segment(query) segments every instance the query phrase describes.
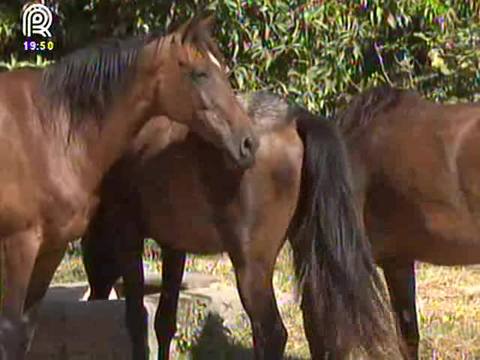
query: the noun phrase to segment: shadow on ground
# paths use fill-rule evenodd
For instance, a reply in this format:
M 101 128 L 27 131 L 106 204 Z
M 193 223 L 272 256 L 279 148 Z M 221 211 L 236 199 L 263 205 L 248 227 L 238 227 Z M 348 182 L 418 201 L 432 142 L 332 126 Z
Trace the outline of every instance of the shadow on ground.
M 192 347 L 190 359 L 195 360 L 248 360 L 253 359 L 253 350 L 232 342 L 230 332 L 223 324 L 222 318 L 220 316 L 213 314 L 209 314 L 205 321 L 204 326 L 196 344 Z M 304 360 L 306 359 L 295 357 L 288 357 L 287 355 L 286 360 Z

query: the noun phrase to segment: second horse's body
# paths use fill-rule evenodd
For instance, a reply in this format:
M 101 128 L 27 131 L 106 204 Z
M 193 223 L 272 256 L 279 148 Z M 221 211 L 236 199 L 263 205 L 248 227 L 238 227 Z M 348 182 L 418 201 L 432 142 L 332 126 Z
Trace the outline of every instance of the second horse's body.
M 426 100 L 416 93 L 387 87 L 377 87 L 357 96 L 339 121 L 349 148 L 357 194 L 376 261 L 383 269 L 402 334 L 410 350 L 410 357 L 415 360 L 418 356 L 419 335 L 415 302 L 415 260 L 442 265 L 464 265 L 480 263 L 480 158 L 478 154 L 480 143 L 480 104 L 459 104 L 445 105 Z
M 272 282 L 275 260 L 288 235 L 292 245 L 297 276 L 300 282 L 305 327 L 313 359 L 322 359 L 328 354 L 333 358 L 341 358 L 361 348 L 374 357 L 396 346 L 388 324 L 388 313 L 383 305 L 376 271 L 365 239 L 362 235 L 353 203 L 347 158 L 341 139 L 333 125 L 300 109 L 290 107 L 282 100 L 263 92 L 247 98 L 246 105 L 261 137 L 254 167 L 244 172 L 233 171 L 219 151 L 164 118 L 153 119 L 143 130 L 134 143 L 130 154 L 119 163 L 104 182 L 99 210 L 83 242 L 85 264 L 92 289 L 91 299 L 106 298 L 117 278 L 123 275 L 127 294 L 127 319 L 132 337 L 145 335 L 145 317 L 142 300 L 143 295 L 141 255 L 144 237 L 152 237 L 163 249 L 163 288 L 155 323 L 159 346 L 159 359 L 167 359 L 171 340 L 176 330 L 176 310 L 186 252 L 203 253 L 227 252 L 232 261 L 242 302 L 251 321 L 256 359 L 278 359 L 283 355 L 287 334 L 276 304 Z M 164 127 L 170 128 L 170 132 L 158 131 Z

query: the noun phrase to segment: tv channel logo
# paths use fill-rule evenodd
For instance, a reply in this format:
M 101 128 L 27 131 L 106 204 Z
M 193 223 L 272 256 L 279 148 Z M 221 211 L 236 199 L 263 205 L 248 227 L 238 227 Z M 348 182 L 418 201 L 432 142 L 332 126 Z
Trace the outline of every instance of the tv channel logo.
M 25 37 L 30 37 L 34 34 L 36 34 L 46 38 L 52 37 L 50 30 L 53 20 L 53 15 L 51 10 L 46 6 L 42 4 L 29 4 L 23 9 L 22 18 L 22 31 Z

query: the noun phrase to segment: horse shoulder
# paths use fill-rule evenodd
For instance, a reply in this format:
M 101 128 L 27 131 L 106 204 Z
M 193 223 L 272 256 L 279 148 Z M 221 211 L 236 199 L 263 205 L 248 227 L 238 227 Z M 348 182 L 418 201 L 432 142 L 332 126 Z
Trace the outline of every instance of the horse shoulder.
M 35 116 L 32 97 L 33 91 L 33 79 L 35 72 L 28 70 L 23 70 L 0 74 L 0 161 L 2 165 L 0 172 L 0 234 L 8 234 L 23 230 L 32 225 L 39 210 L 39 188 L 35 181 L 42 175 L 35 171 L 33 154 L 37 145 L 28 140 L 32 129 L 27 122 Z
M 478 155 L 480 140 L 480 107 L 478 107 L 459 130 L 459 134 L 456 140 L 455 165 L 459 186 L 463 194 L 466 205 L 472 214 L 476 217 L 478 225 L 480 226 L 480 159 Z

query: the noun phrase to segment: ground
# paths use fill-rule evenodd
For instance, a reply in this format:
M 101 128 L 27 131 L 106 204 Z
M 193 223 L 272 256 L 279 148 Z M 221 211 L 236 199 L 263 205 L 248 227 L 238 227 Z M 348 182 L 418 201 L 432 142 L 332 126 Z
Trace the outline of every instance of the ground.
M 467 360 L 480 359 L 480 267 L 441 267 L 422 264 L 418 264 L 417 269 L 418 282 L 417 286 L 418 296 L 417 302 L 420 314 L 421 334 L 421 359 L 450 360 Z M 279 296 L 282 300 L 280 304 L 283 319 L 289 332 L 289 338 L 287 346 L 287 353 L 291 359 L 308 359 L 308 348 L 304 337 L 300 312 L 295 302 L 290 300 L 295 296 Z M 251 334 L 246 316 L 241 312 L 235 325 L 226 330 L 225 339 L 215 335 L 216 341 L 223 341 L 225 346 L 230 347 L 219 358 L 233 358 L 231 354 L 236 354 L 235 359 L 249 357 L 251 344 Z M 216 274 L 222 278 L 225 283 L 233 285 L 234 279 L 229 260 L 226 256 L 218 256 L 200 257 L 189 257 L 188 269 Z M 277 294 L 294 294 L 294 279 L 291 266 L 290 250 L 286 246 L 278 260 L 274 281 Z M 81 260 L 75 255 L 65 258 L 55 276 L 54 282 L 65 282 L 83 280 L 84 276 Z M 184 348 L 192 352 L 209 352 L 210 347 L 203 336 L 209 329 L 205 329 L 195 345 L 179 336 Z M 158 268 L 158 263 L 149 260 L 148 267 Z M 185 358 L 203 358 L 203 356 L 185 356 Z M 214 324 L 219 319 L 209 319 L 209 323 Z M 186 334 L 185 338 L 192 334 Z M 215 357 L 207 357 L 211 360 Z

